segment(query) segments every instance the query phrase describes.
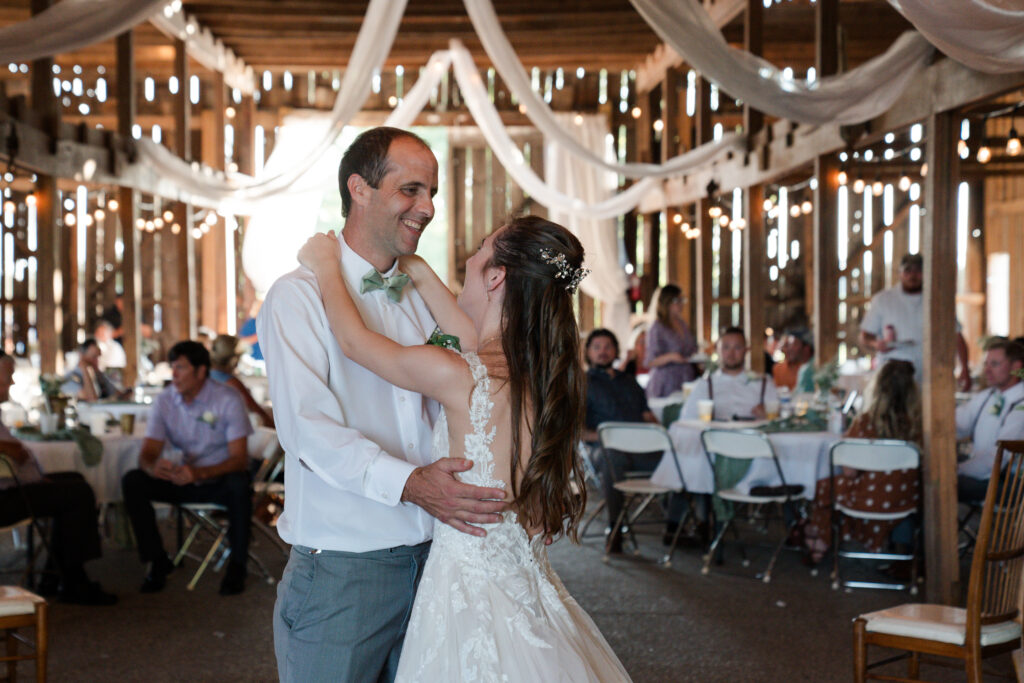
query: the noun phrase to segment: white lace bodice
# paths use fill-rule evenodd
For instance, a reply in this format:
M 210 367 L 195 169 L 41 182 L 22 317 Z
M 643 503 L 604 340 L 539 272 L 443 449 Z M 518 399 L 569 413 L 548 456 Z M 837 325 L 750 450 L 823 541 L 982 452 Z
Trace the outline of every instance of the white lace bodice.
M 532 561 L 534 554 L 531 543 L 515 512 L 508 511 L 503 514 L 504 519 L 501 523 L 482 525 L 489 534 L 483 539 L 463 533 L 443 524 L 435 524 L 434 544 L 449 547 L 461 557 L 471 557 L 482 562 L 481 568 L 493 567 L 495 561 L 509 562 L 508 567 L 522 566 L 523 561 Z M 463 482 L 478 486 L 508 488 L 506 483 L 494 477 L 495 463 L 491 446 L 496 433 L 496 426 L 491 423 L 492 402 L 490 391 L 490 381 L 486 367 L 475 353 L 469 352 L 462 355 L 469 365 L 474 379 L 474 387 L 470 400 L 470 420 L 473 430 L 465 436 L 463 457 L 474 462 L 472 469 L 459 475 Z M 432 457 L 434 461 L 450 455 L 449 433 L 446 414 L 442 411 L 434 429 Z M 523 554 L 524 544 L 532 550 Z

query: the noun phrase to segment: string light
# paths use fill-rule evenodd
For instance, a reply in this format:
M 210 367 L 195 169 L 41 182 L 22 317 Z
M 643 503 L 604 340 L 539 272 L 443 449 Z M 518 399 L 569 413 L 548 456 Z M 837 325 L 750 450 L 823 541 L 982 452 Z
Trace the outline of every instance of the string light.
M 1010 156 L 1018 156 L 1022 150 L 1022 145 L 1020 137 L 1015 127 L 1011 127 L 1006 146 L 1006 153 Z
M 807 215 L 811 213 L 813 209 L 813 204 L 808 200 L 804 200 L 800 206 L 800 209 L 803 214 Z
M 876 178 L 872 185 L 872 194 L 877 197 L 877 196 L 881 196 L 884 190 L 884 186 L 880 179 Z
M 673 217 L 673 222 L 678 225 L 682 223 L 683 222 L 683 218 L 681 214 L 679 213 L 675 213 Z M 689 226 L 686 226 L 687 230 Z
M 853 191 L 858 194 L 862 193 L 864 191 L 865 183 L 862 178 L 857 178 L 853 184 Z
M 898 186 L 901 191 L 906 192 L 909 190 L 911 183 L 911 179 L 905 175 L 900 178 L 898 182 Z
M 722 215 L 722 211 L 721 207 L 717 205 L 712 205 L 708 210 L 708 215 L 712 218 L 718 218 Z
M 642 109 L 638 106 L 632 107 L 631 114 L 632 118 L 639 119 L 642 114 Z
M 115 199 L 110 199 L 107 204 L 108 209 L 113 212 L 117 211 L 119 207 L 119 202 Z
M 847 185 L 848 180 L 848 176 L 846 170 L 841 170 L 838 174 L 837 178 L 839 186 L 843 186 Z
M 977 153 L 977 161 L 982 164 L 986 164 L 991 160 L 992 156 L 992 152 L 986 142 L 979 149 Z

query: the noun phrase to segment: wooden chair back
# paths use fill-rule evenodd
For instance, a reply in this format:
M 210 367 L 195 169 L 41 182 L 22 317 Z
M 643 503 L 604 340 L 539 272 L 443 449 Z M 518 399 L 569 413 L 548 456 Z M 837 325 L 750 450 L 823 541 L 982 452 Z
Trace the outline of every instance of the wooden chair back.
M 980 644 L 980 627 L 1016 619 L 1019 613 L 1024 565 L 1024 440 L 999 442 L 980 522 L 968 587 L 967 605 L 966 642 L 970 644 Z

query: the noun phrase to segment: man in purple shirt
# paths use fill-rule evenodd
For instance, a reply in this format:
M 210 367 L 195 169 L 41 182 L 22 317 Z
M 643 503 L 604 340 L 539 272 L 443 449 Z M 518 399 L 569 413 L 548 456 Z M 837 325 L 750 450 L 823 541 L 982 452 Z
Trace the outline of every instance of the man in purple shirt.
M 149 570 L 141 588 L 142 593 L 158 592 L 164 587 L 167 575 L 173 566 L 163 546 L 156 522 L 152 501 L 171 503 L 213 502 L 226 506 L 229 521 L 228 536 L 231 552 L 226 572 L 220 587 L 221 595 L 237 594 L 244 590 L 251 515 L 251 499 L 246 438 L 252 431 L 242 399 L 234 389 L 208 379 L 210 364 L 209 351 L 199 342 L 183 341 L 173 345 L 168 355 L 172 370 L 172 385 L 158 396 L 148 419 L 146 437 L 139 458 L 140 468 L 126 473 L 122 483 L 125 506 L 133 527 L 142 561 L 149 563 Z M 161 456 L 166 442 L 183 452 L 182 464 L 176 464 Z

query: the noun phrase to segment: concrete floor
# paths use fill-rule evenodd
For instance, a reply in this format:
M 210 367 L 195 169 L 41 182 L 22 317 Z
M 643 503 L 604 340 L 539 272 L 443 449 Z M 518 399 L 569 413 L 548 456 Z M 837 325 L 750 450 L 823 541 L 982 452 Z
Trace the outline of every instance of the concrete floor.
M 725 565 L 702 577 L 698 550 L 679 550 L 670 569 L 655 564 L 663 552 L 658 532 L 641 533 L 641 556 L 623 555 L 603 564 L 601 540 L 593 535 L 577 547 L 564 540 L 550 548 L 551 561 L 570 591 L 592 616 L 636 682 L 687 681 L 749 681 L 780 682 L 852 680 L 851 621 L 857 614 L 910 600 L 906 594 L 864 590 L 852 592 L 832 591 L 825 571 L 814 577 L 793 552 L 784 553 L 769 585 L 750 577 L 768 559 L 765 551 L 751 553 L 752 567 L 744 569 L 735 550 L 727 552 Z M 104 558 L 89 565 L 91 574 L 122 599 L 112 608 L 90 608 L 56 604 L 51 607 L 50 665 L 51 681 L 276 681 L 270 621 L 276 588 L 251 575 L 246 593 L 225 598 L 216 594 L 220 575 L 205 576 L 193 593 L 184 589 L 192 570 L 174 572 L 164 593 L 143 596 L 136 591 L 143 572 L 131 551 L 109 547 Z M 254 548 L 279 577 L 285 560 L 261 538 Z M 964 680 L 963 673 L 925 668 L 931 680 Z M 994 661 L 995 668 L 1009 671 L 1008 656 Z M 22 664 L 21 675 L 32 676 L 31 665 Z

